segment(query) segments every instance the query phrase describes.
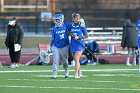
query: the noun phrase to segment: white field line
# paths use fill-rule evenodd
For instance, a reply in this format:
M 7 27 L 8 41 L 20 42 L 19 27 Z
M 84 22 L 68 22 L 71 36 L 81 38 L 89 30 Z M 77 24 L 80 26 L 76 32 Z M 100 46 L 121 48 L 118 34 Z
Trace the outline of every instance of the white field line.
M 120 72 L 125 71 L 138 71 L 138 69 L 96 69 L 92 70 L 83 70 L 81 71 L 88 72 L 111 72 L 122 71 Z M 52 70 L 17 70 L 13 71 L 15 70 L 11 71 L 7 70 L 7 72 L 5 69 L 4 71 L 0 71 L 0 73 L 14 73 L 19 72 L 17 73 L 28 72 L 52 72 Z M 59 72 L 63 72 L 65 70 L 59 70 Z M 72 72 L 76 70 L 68 70 Z
M 43 89 L 69 89 L 82 90 L 120 90 L 129 91 L 127 90 L 132 91 L 140 91 L 140 89 L 136 89 L 124 88 L 98 88 L 90 87 L 92 88 L 86 87 L 56 87 L 42 86 L 16 86 L 4 85 L 0 85 L 1 88 L 30 88 L 34 89 L 32 88 L 38 89 L 36 88 Z
M 116 77 L 114 76 L 119 76 L 132 77 L 140 77 L 140 75 L 138 74 L 94 74 L 91 76 L 101 76 L 99 77 L 103 76 L 103 77 L 107 76 L 114 77 L 112 76 Z
M 21 81 L 22 80 L 22 81 L 43 81 L 44 82 L 44 81 L 47 81 L 47 82 L 71 82 L 72 81 L 73 82 L 73 80 L 68 80 L 67 78 L 66 80 L 58 80 L 56 79 L 56 80 L 36 80 L 36 79 L 3 79 L 3 80 L 9 80 L 9 81 L 13 81 L 14 80 L 14 81 Z M 103 82 L 118 82 L 118 81 L 95 81 L 95 80 L 75 80 L 75 82 L 100 82 L 103 83 Z M 132 81 L 131 83 L 133 83 Z M 119 81 L 120 82 L 120 81 Z M 122 82 L 122 81 L 121 82 Z
M 35 81 L 44 82 L 72 82 L 74 81 L 72 80 L 67 79 L 65 80 L 59 80 L 61 79 L 57 80 L 58 79 L 54 80 L 47 80 L 43 79 L 45 80 L 40 79 L 42 80 L 30 79 L 3 79 L 1 80 L 14 81 L 33 81 L 37 82 Z M 91 82 L 96 83 L 94 82 L 103 83 L 127 83 L 134 84 L 138 82 L 129 81 L 125 82 L 127 81 L 117 81 L 111 80 L 113 81 L 109 80 L 111 81 L 105 80 L 107 81 L 103 80 L 75 80 L 74 82 Z
M 87 77 L 94 76 L 107 77 L 116 77 L 118 76 L 121 77 L 119 76 L 124 77 L 140 77 L 140 75 L 134 74 L 99 74 L 87 75 L 88 74 L 84 75 L 86 74 L 82 75 L 82 77 Z M 40 77 L 52 77 L 52 75 L 49 75 L 45 74 L 47 75 L 41 74 L 39 75 L 33 75 L 31 76 Z M 64 77 L 64 75 L 57 75 L 57 77 Z M 69 75 L 70 78 L 75 76 L 73 75 Z
M 52 77 L 52 75 L 49 75 L 45 74 L 47 75 L 42 74 L 40 75 L 33 75 L 31 76 L 40 77 Z M 57 75 L 57 77 L 64 77 L 64 75 Z M 69 75 L 70 78 L 74 78 L 74 75 Z M 82 77 L 87 77 L 89 75 L 82 75 Z

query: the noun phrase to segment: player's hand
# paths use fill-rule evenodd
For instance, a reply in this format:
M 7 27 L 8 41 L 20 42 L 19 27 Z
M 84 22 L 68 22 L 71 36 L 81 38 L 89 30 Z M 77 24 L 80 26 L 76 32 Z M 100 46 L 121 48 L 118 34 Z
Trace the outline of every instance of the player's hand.
M 77 36 L 75 36 L 74 39 L 78 40 L 80 38 Z
M 50 46 L 47 48 L 48 52 L 52 53 L 50 52 L 52 52 L 52 46 Z

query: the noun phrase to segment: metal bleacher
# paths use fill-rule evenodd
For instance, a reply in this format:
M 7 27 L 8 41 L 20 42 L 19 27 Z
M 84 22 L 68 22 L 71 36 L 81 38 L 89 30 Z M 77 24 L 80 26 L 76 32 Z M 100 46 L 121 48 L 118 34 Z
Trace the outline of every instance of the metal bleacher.
M 88 40 L 92 39 L 98 41 L 98 43 L 105 43 L 107 44 L 112 43 L 110 44 L 117 43 L 121 43 L 122 32 L 122 28 L 120 27 L 115 27 L 113 28 L 109 27 L 107 28 L 88 28 L 87 30 L 89 31 L 88 34 L 89 37 Z
M 95 28 L 87 28 L 88 32 L 88 39 L 86 39 L 86 44 L 88 41 L 89 40 L 96 40 L 100 47 L 100 52 L 98 53 L 93 53 L 95 54 L 97 58 L 97 62 L 99 62 L 99 59 L 104 59 L 108 61 L 112 64 L 113 63 L 114 65 L 114 63 L 116 64 L 121 63 L 119 64 L 125 63 L 126 59 L 127 49 L 122 50 L 121 43 L 122 36 L 123 32 L 123 28 L 121 27 L 99 27 Z M 109 48 L 109 52 L 108 50 Z
M 85 40 L 87 44 L 88 40 L 96 40 L 99 44 L 102 52 L 107 52 L 107 48 L 109 45 L 113 45 L 114 47 L 114 52 L 117 53 L 121 53 L 123 54 L 127 52 L 123 50 L 123 52 L 121 46 L 122 32 L 123 28 L 121 27 L 107 27 L 105 28 L 102 27 L 98 28 L 87 28 L 88 32 L 88 38 Z

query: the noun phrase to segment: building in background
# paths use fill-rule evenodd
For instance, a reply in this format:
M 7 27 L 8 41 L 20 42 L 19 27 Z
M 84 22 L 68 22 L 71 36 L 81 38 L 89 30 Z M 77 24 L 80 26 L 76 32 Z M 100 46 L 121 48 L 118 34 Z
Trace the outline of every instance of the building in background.
M 10 0 L 0 0 L 0 29 L 1 27 L 0 32 L 5 32 L 7 27 L 6 24 L 9 18 L 10 18 L 13 16 L 17 16 L 17 17 L 22 24 L 25 30 L 25 32 L 33 32 L 38 33 L 42 32 L 45 33 L 50 31 L 49 27 L 50 28 L 53 24 L 52 25 L 52 21 L 49 21 L 42 19 L 42 13 L 50 13 L 53 15 L 52 16 L 56 13 L 63 13 L 65 16 L 65 21 L 71 21 L 71 14 L 74 12 L 79 12 L 84 19 L 85 19 L 86 25 L 88 27 L 119 27 L 123 25 L 125 19 L 128 18 L 132 20 L 132 22 L 134 22 L 139 18 L 140 12 L 140 0 L 94 0 L 11 0 L 11 2 L 8 1 Z

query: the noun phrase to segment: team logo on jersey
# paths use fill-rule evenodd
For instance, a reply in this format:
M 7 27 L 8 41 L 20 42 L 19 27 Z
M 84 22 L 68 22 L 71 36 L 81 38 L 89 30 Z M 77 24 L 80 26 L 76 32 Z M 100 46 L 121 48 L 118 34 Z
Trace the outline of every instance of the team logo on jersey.
M 65 30 L 62 30 L 60 31 L 55 32 L 58 34 L 65 33 Z
M 79 29 L 71 29 L 72 32 L 79 32 L 81 30 Z

